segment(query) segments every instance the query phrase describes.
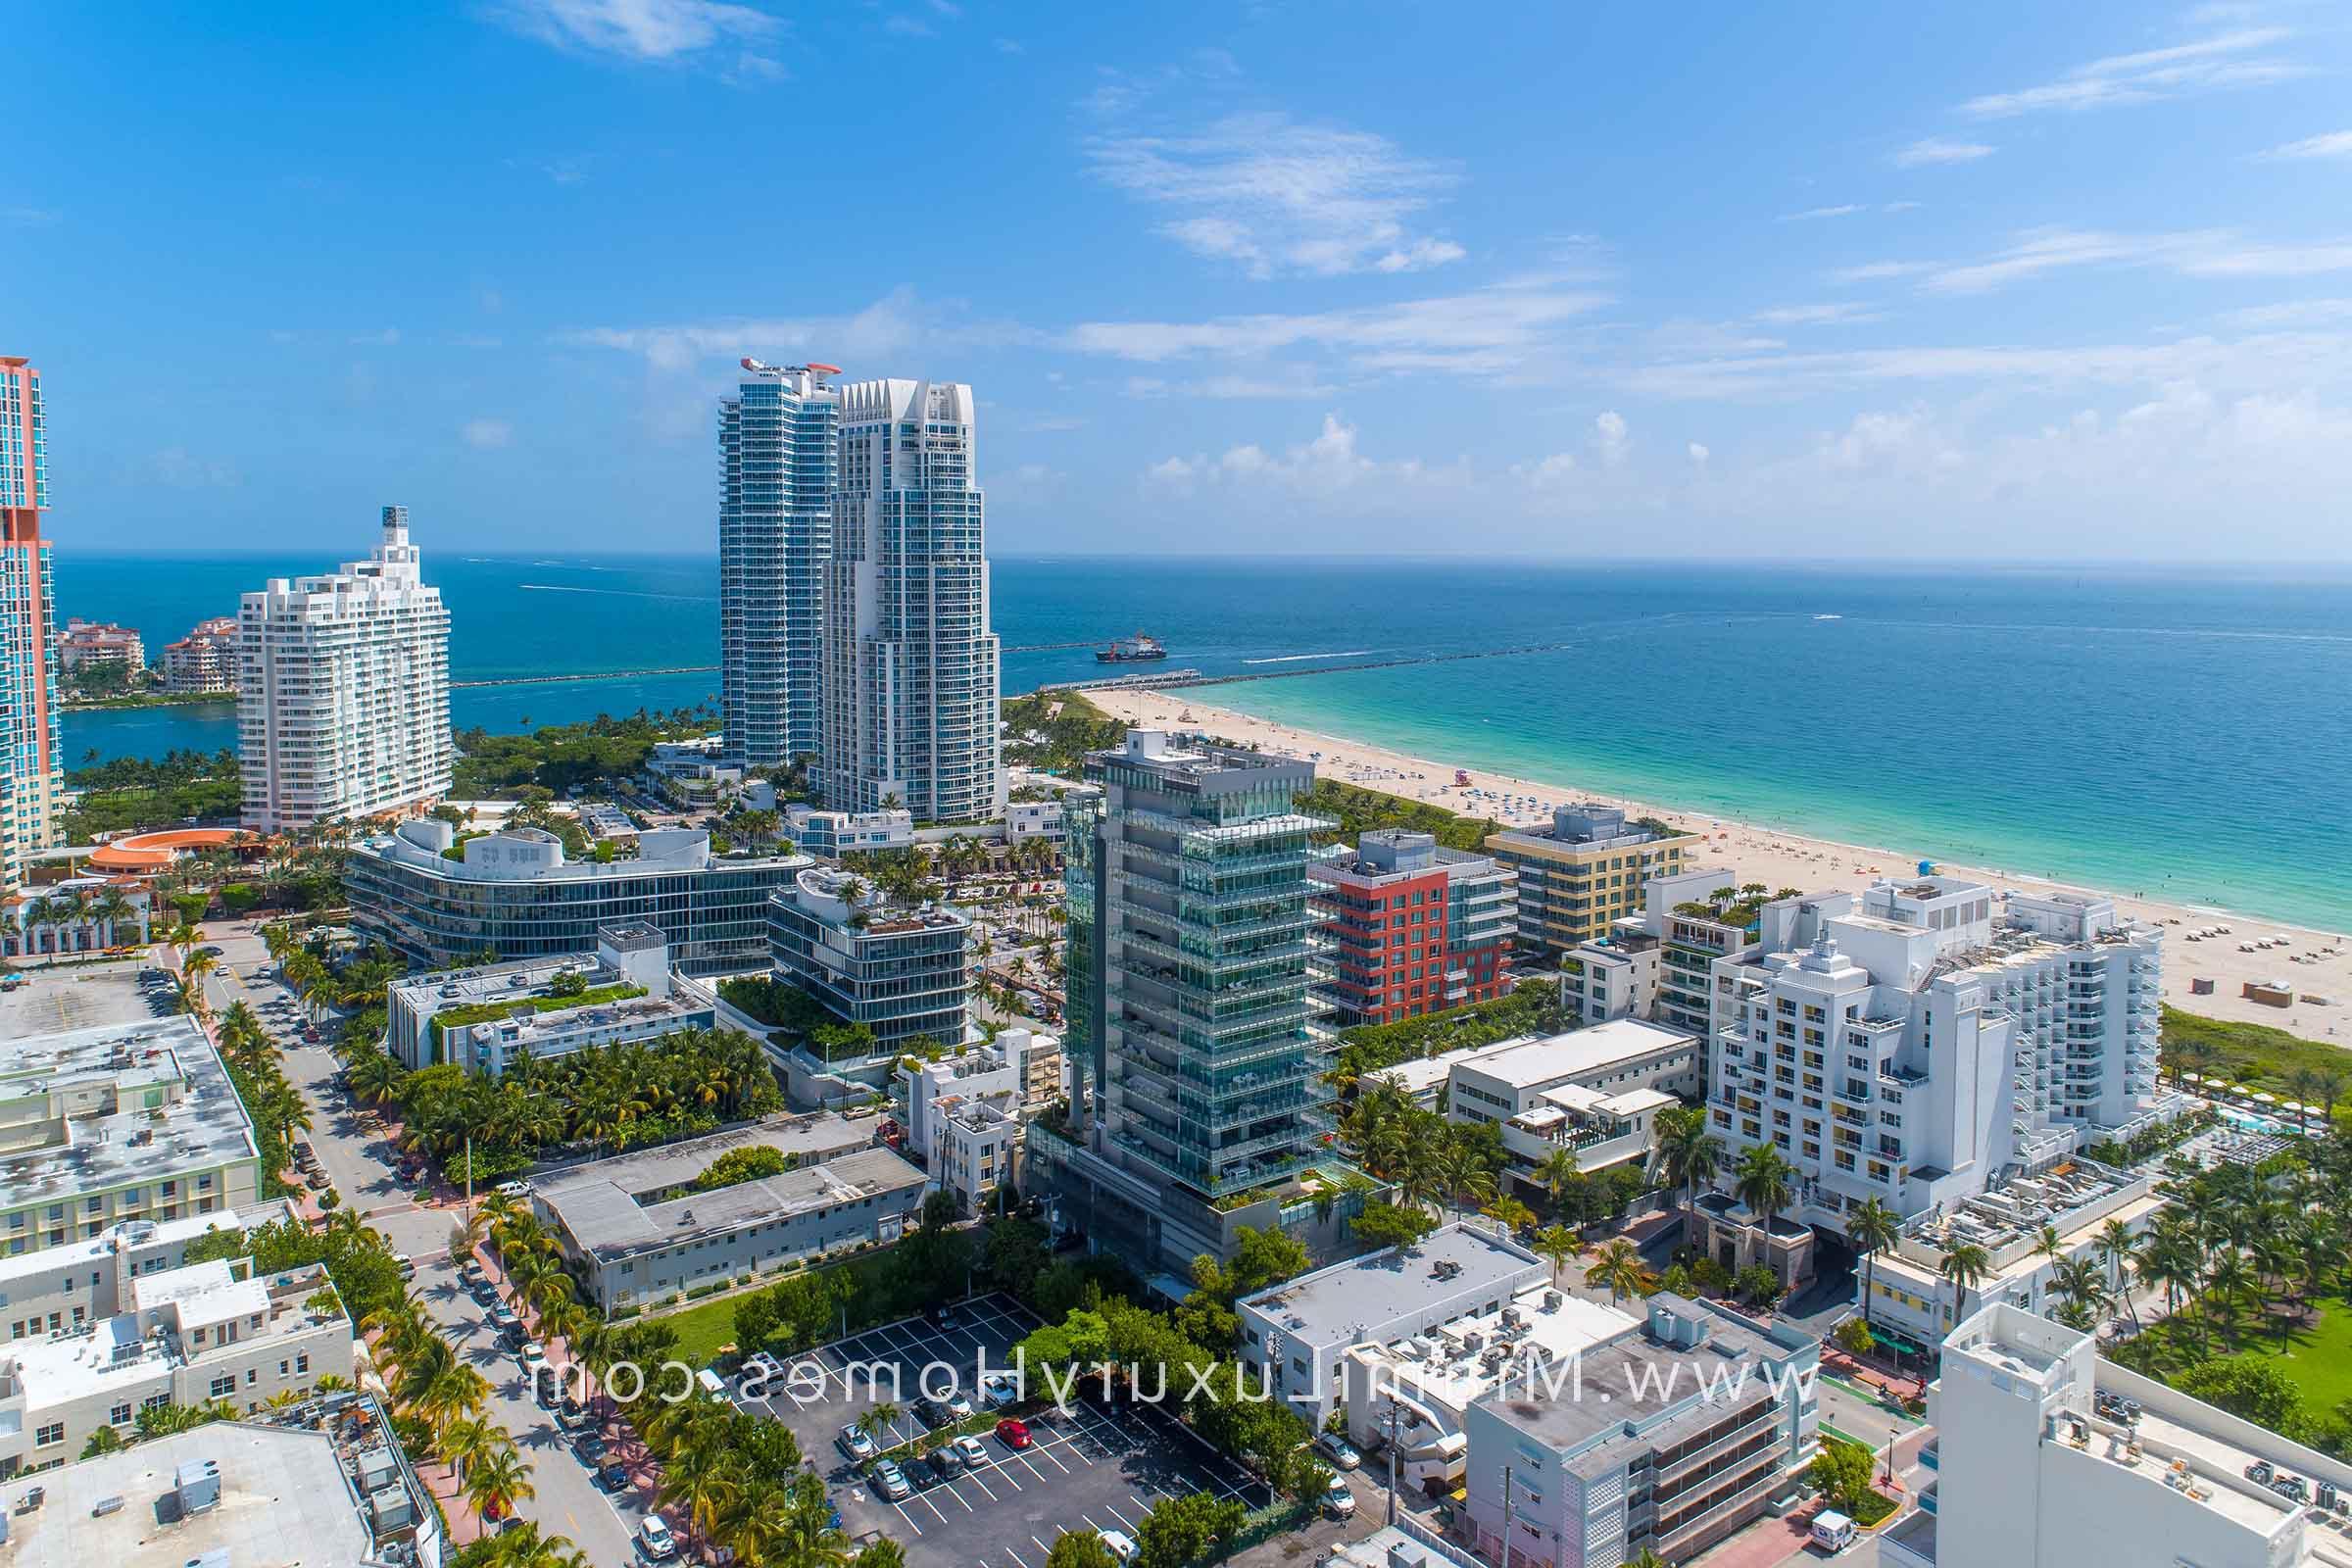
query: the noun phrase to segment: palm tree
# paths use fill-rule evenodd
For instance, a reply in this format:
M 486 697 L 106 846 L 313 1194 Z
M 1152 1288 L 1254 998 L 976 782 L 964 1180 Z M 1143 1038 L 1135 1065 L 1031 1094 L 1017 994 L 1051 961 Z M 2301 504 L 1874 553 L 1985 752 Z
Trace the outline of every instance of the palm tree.
M 1759 1218 L 1759 1222 L 1767 1237 L 1771 1235 L 1771 1221 L 1791 1200 L 1794 1180 L 1798 1173 L 1772 1145 L 1758 1145 L 1749 1149 L 1741 1159 L 1736 1173 L 1735 1193 Z
M 858 1419 L 858 1426 L 870 1437 L 879 1441 L 880 1436 L 900 1416 L 901 1410 L 896 1401 L 886 1399 L 879 1402 Z
M 1939 1270 L 1941 1277 L 1955 1287 L 1956 1295 L 1953 1319 L 1955 1323 L 1965 1317 L 1968 1292 L 1983 1282 L 1991 1271 L 1991 1256 L 1982 1245 L 1964 1242 L 1946 1251 Z
M 465 1479 L 466 1495 L 477 1514 L 484 1518 L 503 1516 L 511 1511 L 515 1503 L 535 1496 L 535 1489 L 529 1480 L 530 1467 L 511 1448 L 501 1448 L 485 1454 L 467 1472 Z
M 1613 1303 L 1641 1294 L 1649 1279 L 1638 1250 L 1631 1241 L 1618 1237 L 1605 1244 L 1586 1273 L 1587 1285 L 1608 1288 Z
M 2090 1329 L 2111 1300 L 2105 1274 L 2100 1265 L 2087 1258 L 2060 1259 L 2053 1275 L 2051 1291 L 2063 1303 L 2058 1315 L 2059 1320 L 2081 1329 Z
M 2132 1256 L 2135 1241 L 2128 1222 L 2118 1218 L 2111 1218 L 2101 1227 L 2096 1244 L 2103 1263 L 2110 1269 L 2114 1294 L 2121 1298 L 2135 1333 L 2138 1327 L 2135 1304 L 2130 1291 L 2129 1265 Z
M 1655 1169 L 1684 1194 L 1684 1240 L 1688 1246 L 1695 1235 L 1694 1208 L 1696 1190 L 1712 1182 L 1721 1166 L 1726 1146 L 1709 1131 L 1707 1110 L 1696 1106 L 1675 1106 L 1660 1110 L 1652 1123 L 1656 1142 Z
M 435 1443 L 442 1458 L 450 1463 L 461 1476 L 488 1454 L 503 1447 L 512 1446 L 512 1442 L 501 1428 L 489 1421 L 476 1418 L 458 1418 L 445 1423 L 436 1435 Z
M 1862 1259 L 1865 1271 L 1863 1315 L 1865 1327 L 1872 1325 L 1872 1299 L 1875 1293 L 1875 1256 L 1894 1245 L 1899 1235 L 1899 1222 L 1893 1211 L 1874 1196 L 1846 1215 L 1846 1237 Z
M 1577 1255 L 1582 1250 L 1578 1238 L 1565 1226 L 1555 1224 L 1536 1234 L 1533 1243 L 1534 1250 L 1550 1263 L 1555 1287 L 1559 1282 L 1560 1274 L 1568 1259 Z

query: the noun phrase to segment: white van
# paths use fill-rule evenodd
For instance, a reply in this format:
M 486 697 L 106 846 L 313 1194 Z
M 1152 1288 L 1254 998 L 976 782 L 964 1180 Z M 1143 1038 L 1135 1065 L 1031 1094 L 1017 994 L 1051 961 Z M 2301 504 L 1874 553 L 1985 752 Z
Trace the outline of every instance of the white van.
M 1854 1541 L 1857 1527 L 1850 1518 L 1837 1511 L 1825 1509 L 1814 1517 L 1811 1527 L 1811 1544 L 1833 1552 L 1841 1550 Z
M 696 1383 L 703 1393 L 711 1396 L 724 1399 L 726 1392 L 724 1383 L 715 1372 L 709 1368 L 705 1368 L 696 1373 Z

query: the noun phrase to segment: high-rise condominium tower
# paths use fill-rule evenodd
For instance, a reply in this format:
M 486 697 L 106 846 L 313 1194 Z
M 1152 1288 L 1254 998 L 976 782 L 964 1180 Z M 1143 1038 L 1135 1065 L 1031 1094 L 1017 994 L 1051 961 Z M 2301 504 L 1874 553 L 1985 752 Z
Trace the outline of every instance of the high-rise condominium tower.
M 384 508 L 381 543 L 368 561 L 344 564 L 335 573 L 270 581 L 263 591 L 243 595 L 239 618 L 239 719 L 244 826 L 261 832 L 417 809 L 447 792 L 453 775 L 447 659 L 449 618 L 438 590 L 422 583 L 418 552 L 409 541 L 406 508 Z
M 55 723 L 56 664 L 51 549 L 41 533 L 41 514 L 48 506 L 44 415 L 39 372 L 23 358 L 0 356 L 0 892 L 13 891 L 22 878 L 24 855 L 56 842 L 55 799 L 61 780 L 61 746 Z
M 724 749 L 729 759 L 754 767 L 791 761 L 819 752 L 824 573 L 833 540 L 833 495 L 841 394 L 823 378 L 840 373 L 831 366 L 768 367 L 747 358 L 738 395 L 720 404 L 719 432 L 722 489 L 719 519 Z
M 998 640 L 990 628 L 989 570 L 984 552 L 984 497 L 974 480 L 974 399 L 969 385 L 895 379 L 857 382 L 842 389 L 841 440 L 830 564 L 826 572 L 821 781 L 826 805 L 853 811 L 903 806 L 920 821 L 984 820 L 1000 812 Z

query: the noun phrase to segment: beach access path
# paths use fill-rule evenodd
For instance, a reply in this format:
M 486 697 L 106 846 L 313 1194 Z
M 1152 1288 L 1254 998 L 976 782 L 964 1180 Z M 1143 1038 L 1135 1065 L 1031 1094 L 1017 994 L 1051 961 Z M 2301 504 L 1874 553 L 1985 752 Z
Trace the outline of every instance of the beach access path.
M 1536 825 L 1549 818 L 1541 808 L 1510 814 L 1470 790 L 1531 797 L 1540 802 L 1594 801 L 1688 824 L 1708 839 L 1685 863 L 1728 867 L 1742 881 L 1818 892 L 1862 889 L 1884 875 L 1905 876 L 1915 863 L 1903 853 L 1786 832 L 1654 803 L 1633 801 L 1557 780 L 1538 780 L 1470 768 L 1468 786 L 1454 785 L 1456 765 L 1203 704 L 1195 692 L 1089 688 L 1087 700 L 1127 723 L 1200 731 L 1302 757 L 1319 752 L 1316 774 L 1473 815 L 1501 817 L 1511 825 Z M 1938 873 L 1979 879 L 1998 888 L 2034 893 L 2068 890 L 2108 894 L 2127 917 L 2163 925 L 2167 938 L 2162 989 L 2167 1004 L 2208 1017 L 2275 1026 L 2311 1040 L 2352 1048 L 2352 941 L 2342 935 L 2230 911 L 2162 903 L 2120 892 L 2002 870 L 1937 862 Z M 2244 999 L 2246 981 L 2285 983 L 2296 993 L 2329 997 L 2328 1006 L 2304 1002 L 2279 1008 Z M 2281 935 L 2291 938 L 2289 945 L 2241 954 L 2238 942 Z M 2189 943 L 2187 933 L 2219 924 L 2232 927 L 2230 936 Z M 2212 980 L 2211 994 L 2194 994 L 2191 981 Z

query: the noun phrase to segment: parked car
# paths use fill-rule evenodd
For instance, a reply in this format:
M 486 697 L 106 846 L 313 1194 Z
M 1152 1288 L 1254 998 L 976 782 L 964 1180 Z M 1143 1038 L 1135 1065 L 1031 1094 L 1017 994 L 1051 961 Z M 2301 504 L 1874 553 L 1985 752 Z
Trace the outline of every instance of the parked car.
M 636 1544 L 639 1550 L 648 1560 L 659 1562 L 669 1560 L 677 1555 L 678 1547 L 673 1534 L 662 1517 L 658 1514 L 649 1514 L 644 1519 L 637 1534 Z
M 951 1480 L 960 1465 L 959 1455 L 954 1446 L 942 1446 L 929 1455 L 928 1466 L 941 1481 Z
M 775 1357 L 764 1351 L 758 1351 L 746 1357 L 739 1368 L 739 1380 L 743 1382 L 771 1384 L 781 1382 L 786 1376 L 785 1368 Z
M 1316 1450 L 1340 1470 L 1347 1471 L 1355 1469 L 1361 1464 L 1361 1455 L 1345 1437 L 1335 1433 L 1326 1433 L 1317 1439 L 1314 1446 Z
M 518 1353 L 518 1359 L 526 1372 L 534 1374 L 546 1361 L 545 1349 L 535 1342 L 526 1342 L 521 1348 Z
M 1120 1565 L 1132 1562 L 1138 1554 L 1139 1546 L 1132 1537 L 1122 1531 L 1112 1530 L 1100 1533 L 1099 1540 Z
M 876 1489 L 886 1500 L 899 1501 L 910 1495 L 912 1490 L 905 1475 L 895 1461 L 884 1459 L 875 1464 L 872 1475 Z
M 959 1394 L 944 1398 L 926 1396 L 918 1402 L 918 1411 L 927 1426 L 939 1427 L 969 1418 L 973 1412 L 971 1401 Z
M 575 1453 L 582 1463 L 594 1468 L 601 1465 L 609 1455 L 609 1448 L 602 1437 L 594 1433 L 589 1433 L 579 1437 L 574 1446 Z
M 1008 1446 L 1016 1450 L 1025 1448 L 1031 1445 L 1032 1439 L 1030 1431 L 1025 1422 L 1009 1417 L 999 1422 L 995 1429 L 995 1436 Z
M 574 1394 L 564 1394 L 557 1409 L 556 1421 L 560 1430 L 569 1433 L 585 1430 L 592 1419 L 587 1407 Z
M 477 1259 L 468 1258 L 460 1264 L 457 1270 L 457 1276 L 461 1284 L 469 1289 L 486 1280 L 486 1271 Z
M 1342 1475 L 1334 1474 L 1330 1478 L 1323 1499 L 1325 1508 L 1336 1518 L 1346 1519 L 1352 1516 L 1356 1505 L 1355 1497 Z
M 957 1438 L 952 1446 L 966 1468 L 975 1468 L 989 1461 L 988 1451 L 983 1444 L 975 1437 L 967 1435 Z
M 500 1195 L 518 1199 L 530 1193 L 532 1187 L 527 1181 L 510 1180 L 499 1184 L 494 1190 Z
M 981 1384 L 981 1397 L 986 1404 L 995 1407 L 1014 1402 L 1019 1393 L 1019 1384 L 1014 1374 L 1007 1372 L 989 1373 Z
M 596 1484 L 607 1493 L 616 1493 L 626 1489 L 630 1483 L 626 1465 L 616 1458 L 608 1457 L 595 1469 Z
M 504 1333 L 518 1326 L 520 1321 L 516 1313 L 502 1301 L 490 1306 L 486 1315 L 488 1321 L 494 1330 Z
M 837 1445 L 855 1461 L 862 1461 L 873 1456 L 877 1450 L 872 1437 L 862 1429 L 854 1424 L 843 1428 L 836 1438 Z

